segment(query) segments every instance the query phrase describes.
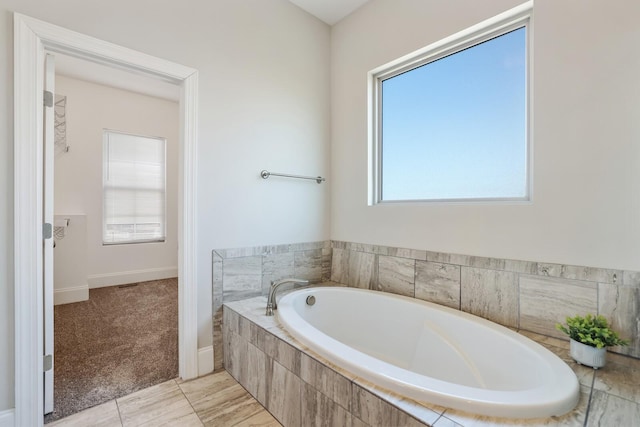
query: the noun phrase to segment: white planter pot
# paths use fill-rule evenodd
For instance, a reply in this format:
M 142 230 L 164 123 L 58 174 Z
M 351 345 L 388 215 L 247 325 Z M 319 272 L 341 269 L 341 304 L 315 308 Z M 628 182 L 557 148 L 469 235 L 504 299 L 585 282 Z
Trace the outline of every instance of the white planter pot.
M 601 349 L 583 344 L 572 339 L 570 339 L 570 354 L 573 359 L 580 364 L 597 369 L 606 365 L 606 348 L 601 348 Z

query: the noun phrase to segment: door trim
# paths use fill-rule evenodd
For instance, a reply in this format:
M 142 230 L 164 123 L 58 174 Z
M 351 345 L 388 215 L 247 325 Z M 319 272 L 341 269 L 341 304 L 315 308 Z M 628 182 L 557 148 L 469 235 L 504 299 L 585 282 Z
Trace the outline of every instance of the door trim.
M 179 212 L 178 216 L 179 330 L 179 375 L 184 379 L 196 378 L 198 373 L 196 252 L 197 221 L 196 162 L 198 107 L 198 74 L 197 70 L 56 26 L 18 13 L 14 13 L 14 219 L 15 282 L 15 425 L 41 426 L 43 422 L 43 302 L 42 209 L 43 187 L 42 106 L 43 100 L 44 50 L 62 53 L 147 75 L 177 84 L 181 87 L 180 106 Z

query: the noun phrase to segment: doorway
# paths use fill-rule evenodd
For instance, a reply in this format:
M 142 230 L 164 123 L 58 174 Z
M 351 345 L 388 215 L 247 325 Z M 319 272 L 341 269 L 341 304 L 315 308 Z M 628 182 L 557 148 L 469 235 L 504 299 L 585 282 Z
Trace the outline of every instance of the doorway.
M 42 248 L 46 230 L 43 219 L 43 199 L 45 195 L 43 187 L 43 91 L 45 50 L 65 54 L 142 74 L 180 85 L 180 167 L 178 228 L 179 252 L 178 256 L 179 374 L 183 379 L 195 378 L 197 374 L 197 343 L 196 230 L 197 225 L 195 179 L 197 127 L 197 71 L 193 69 L 84 35 L 16 13 L 14 17 L 14 78 L 15 234 L 15 421 L 16 425 L 42 425 L 44 413 L 44 380 L 46 354 L 44 352 L 44 303 L 43 280 L 46 269 Z
M 53 207 L 54 211 L 53 288 L 53 385 L 45 386 L 45 421 L 49 422 L 178 376 L 177 201 L 179 121 L 178 107 L 179 91 L 176 85 L 158 81 L 58 53 L 46 59 L 55 63 L 54 112 Z M 50 387 L 53 391 L 53 406 L 49 400 Z

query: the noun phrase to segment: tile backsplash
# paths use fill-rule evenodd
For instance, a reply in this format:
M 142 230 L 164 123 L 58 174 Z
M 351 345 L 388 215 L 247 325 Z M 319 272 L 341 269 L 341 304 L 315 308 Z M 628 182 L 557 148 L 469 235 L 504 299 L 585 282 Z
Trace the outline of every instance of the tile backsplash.
M 555 328 L 555 323 L 564 321 L 567 316 L 590 313 L 602 314 L 611 322 L 614 329 L 631 342 L 628 347 L 613 347 L 611 351 L 640 358 L 640 276 L 637 272 L 526 261 L 481 257 L 397 248 L 337 241 L 332 241 L 333 257 L 331 268 L 331 280 L 352 286 L 368 288 L 412 297 L 441 304 L 480 316 L 509 327 L 535 332 L 554 337 L 567 338 Z
M 612 351 L 640 358 L 640 272 L 483 257 L 337 241 L 316 242 L 234 249 L 213 250 L 214 352 L 221 355 L 222 342 L 221 329 L 222 303 L 267 294 L 271 281 L 287 277 L 296 277 L 318 282 L 329 280 L 353 287 L 377 290 L 422 299 L 465 311 L 507 326 L 555 337 L 566 338 L 555 329 L 556 322 L 563 322 L 565 317 L 577 314 L 596 313 L 604 315 L 621 335 L 632 342 L 628 347 L 615 347 Z M 221 369 L 222 357 L 216 357 L 216 369 Z
M 222 354 L 222 335 L 221 331 L 222 309 L 223 302 L 235 301 L 268 294 L 270 282 L 284 278 L 292 277 L 309 280 L 312 284 L 329 280 L 331 271 L 331 245 L 329 241 L 312 242 L 242 248 L 214 250 L 212 254 L 213 300 L 213 325 L 214 369 L 218 370 L 222 368 L 222 357 L 216 356 Z

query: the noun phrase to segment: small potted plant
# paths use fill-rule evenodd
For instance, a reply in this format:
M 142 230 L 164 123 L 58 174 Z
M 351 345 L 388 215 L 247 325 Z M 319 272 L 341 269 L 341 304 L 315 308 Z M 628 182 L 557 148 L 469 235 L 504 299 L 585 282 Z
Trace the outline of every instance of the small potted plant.
M 613 346 L 621 346 L 628 345 L 628 341 L 621 339 L 615 331 L 611 330 L 605 317 L 600 315 L 595 316 L 590 314 L 584 316 L 566 317 L 566 327 L 560 323 L 556 324 L 557 329 L 569 335 L 570 339 L 570 355 L 578 363 L 597 369 L 604 366 L 606 362 L 606 348 Z

